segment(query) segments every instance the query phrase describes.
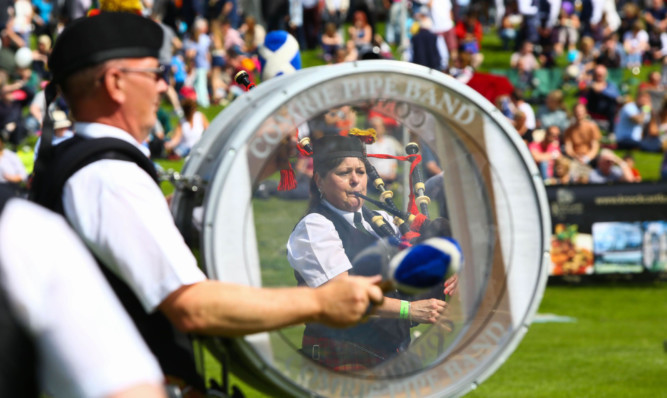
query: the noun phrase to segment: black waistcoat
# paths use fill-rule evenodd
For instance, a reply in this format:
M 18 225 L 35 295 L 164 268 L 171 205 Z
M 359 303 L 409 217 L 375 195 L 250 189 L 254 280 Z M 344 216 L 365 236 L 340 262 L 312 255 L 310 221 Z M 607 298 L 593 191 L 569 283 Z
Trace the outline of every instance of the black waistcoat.
M 344 329 L 336 329 L 327 327 L 320 324 L 307 324 L 304 335 L 316 337 L 324 337 L 354 343 L 385 358 L 396 353 L 398 349 L 404 348 L 409 344 L 410 338 L 409 332 L 410 322 L 406 320 L 394 319 L 382 319 L 374 318 L 355 327 Z M 343 218 L 321 203 L 310 212 L 323 215 L 332 222 L 342 242 L 347 257 L 351 260 L 362 250 L 376 242 L 377 238 L 364 233 L 358 230 Z M 351 275 L 359 275 L 368 276 L 380 274 L 380 264 L 366 264 L 361 268 L 355 266 L 347 272 Z M 398 292 L 389 292 L 385 297 L 401 298 Z M 305 283 L 299 274 L 294 272 L 299 284 Z M 369 223 L 367 211 L 361 212 Z
M 37 356 L 34 342 L 32 337 L 16 318 L 11 309 L 4 290 L 0 288 L 0 397 L 39 397 L 37 377 Z M 5 203 L 14 196 L 13 193 L 0 188 L 0 220 Z
M 153 163 L 140 151 L 132 145 L 124 141 L 112 138 L 88 139 L 76 136 L 54 147 L 52 157 L 47 165 L 35 174 L 30 196 L 38 203 L 64 215 L 62 203 L 62 193 L 65 182 L 77 171 L 89 164 L 101 159 L 113 159 L 134 162 L 151 176 L 157 184 L 158 178 Z M 111 271 L 96 258 L 101 270 L 159 363 L 164 374 L 180 378 L 192 386 L 201 390 L 205 389 L 204 383 L 197 371 L 191 342 L 187 336 L 176 329 L 159 309 L 149 314 L 144 309 L 140 301 L 128 285 Z

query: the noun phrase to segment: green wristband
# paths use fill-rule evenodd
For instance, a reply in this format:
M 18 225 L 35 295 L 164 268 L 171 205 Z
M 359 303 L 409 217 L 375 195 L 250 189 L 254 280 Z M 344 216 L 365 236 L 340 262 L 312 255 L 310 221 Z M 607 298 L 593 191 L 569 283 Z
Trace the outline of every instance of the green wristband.
M 399 317 L 401 319 L 409 319 L 410 315 L 410 302 L 401 299 L 401 303 Z

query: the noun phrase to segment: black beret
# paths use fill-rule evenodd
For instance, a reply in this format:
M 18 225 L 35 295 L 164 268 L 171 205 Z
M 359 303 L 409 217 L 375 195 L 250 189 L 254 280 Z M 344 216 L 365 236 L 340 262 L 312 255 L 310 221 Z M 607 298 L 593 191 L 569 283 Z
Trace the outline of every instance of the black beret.
M 96 16 L 80 18 L 68 25 L 55 42 L 53 51 L 49 58 L 49 68 L 56 83 L 62 83 L 66 77 L 75 72 L 84 68 L 96 65 L 111 59 L 128 58 L 158 57 L 158 53 L 163 41 L 163 32 L 159 25 L 153 21 L 135 14 L 124 12 L 104 12 Z
M 327 135 L 312 142 L 313 148 L 313 159 L 315 167 L 316 168 L 324 162 L 337 158 L 355 157 L 365 159 L 364 153 L 365 153 L 361 140 L 354 136 Z

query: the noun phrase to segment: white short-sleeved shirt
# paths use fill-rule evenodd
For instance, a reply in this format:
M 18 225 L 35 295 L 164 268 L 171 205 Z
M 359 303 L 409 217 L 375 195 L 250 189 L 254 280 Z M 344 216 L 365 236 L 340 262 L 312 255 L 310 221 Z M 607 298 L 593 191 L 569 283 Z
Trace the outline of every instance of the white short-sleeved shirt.
M 301 219 L 290 236 L 287 246 L 287 257 L 290 264 L 301 276 L 309 287 L 320 286 L 338 275 L 352 268 L 352 264 L 345 253 L 342 242 L 332 221 L 317 213 L 310 213 Z M 323 199 L 323 204 L 341 216 L 354 227 L 354 213 L 339 210 Z M 366 230 L 377 236 L 368 222 L 362 218 Z M 384 211 L 378 211 L 386 220 L 390 219 Z M 395 231 L 396 227 L 391 224 Z
M 152 312 L 168 295 L 182 286 L 196 283 L 206 279 L 175 225 L 162 192 L 149 175 L 133 162 L 105 159 L 90 164 L 75 173 L 66 183 L 63 190 L 63 205 L 65 213 L 74 228 L 99 259 L 130 286 L 148 312 Z M 132 143 L 146 155 L 148 150 L 142 146 L 125 131 L 104 124 L 76 123 L 75 129 L 79 135 L 90 138 L 113 137 Z
M 159 366 L 105 280 L 93 258 L 61 217 L 24 200 L 12 199 L 7 203 L 0 220 L 0 284 L 6 293 L 13 313 L 33 336 L 38 350 L 40 386 L 49 395 L 57 397 L 96 397 L 105 396 L 144 383 L 160 384 L 163 379 Z

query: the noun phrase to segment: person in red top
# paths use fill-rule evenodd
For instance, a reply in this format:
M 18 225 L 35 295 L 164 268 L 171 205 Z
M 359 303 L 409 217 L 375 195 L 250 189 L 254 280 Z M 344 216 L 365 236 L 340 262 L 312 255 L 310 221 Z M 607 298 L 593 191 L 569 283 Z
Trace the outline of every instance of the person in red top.
M 458 22 L 455 27 L 455 34 L 457 37 L 459 43 L 465 43 L 474 40 L 477 45 L 477 52 L 481 52 L 481 45 L 483 33 L 482 25 L 478 19 L 476 12 L 471 11 L 465 15 L 467 16 Z
M 559 143 L 560 129 L 557 125 L 552 125 L 547 128 L 543 140 L 539 142 L 533 142 L 529 144 L 529 149 L 535 161 L 539 166 L 543 179 L 546 180 L 553 177 L 554 161 L 562 156 Z

